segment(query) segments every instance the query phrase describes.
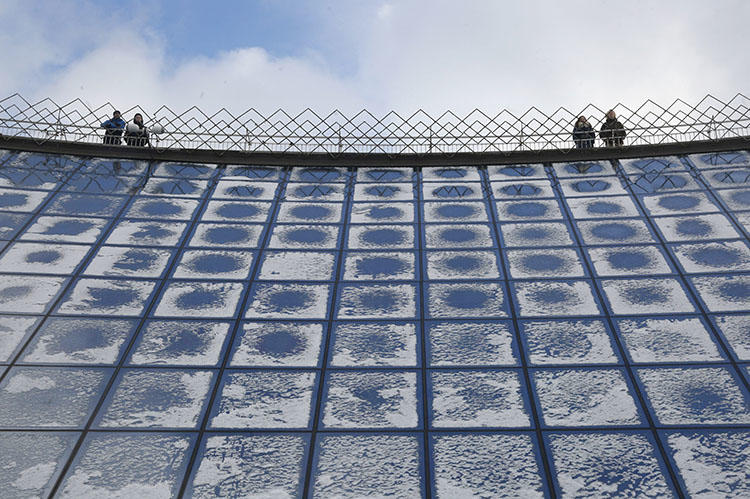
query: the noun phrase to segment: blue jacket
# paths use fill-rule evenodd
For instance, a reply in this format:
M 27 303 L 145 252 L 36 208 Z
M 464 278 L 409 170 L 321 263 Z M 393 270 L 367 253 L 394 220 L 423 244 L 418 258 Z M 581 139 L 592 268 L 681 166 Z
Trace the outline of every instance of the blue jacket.
M 115 118 L 102 122 L 101 127 L 106 128 L 122 129 L 125 127 L 126 123 L 122 118 L 113 119 Z

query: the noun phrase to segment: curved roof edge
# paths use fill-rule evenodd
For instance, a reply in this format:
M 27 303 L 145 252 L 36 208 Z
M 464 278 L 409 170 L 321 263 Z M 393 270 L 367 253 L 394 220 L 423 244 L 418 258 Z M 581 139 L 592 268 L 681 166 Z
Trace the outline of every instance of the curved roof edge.
M 434 166 L 461 165 L 515 164 L 549 162 L 565 162 L 690 154 L 706 152 L 719 152 L 746 149 L 750 146 L 750 137 L 741 137 L 663 144 L 638 145 L 616 148 L 603 148 L 556 150 L 529 150 L 498 153 L 412 154 L 401 154 L 397 155 L 377 154 L 343 153 L 336 155 L 321 153 L 250 152 L 236 151 L 216 151 L 201 149 L 171 149 L 143 148 L 51 140 L 41 142 L 32 138 L 0 136 L 0 149 L 94 157 L 158 161 L 234 164 L 257 164 L 283 166 Z

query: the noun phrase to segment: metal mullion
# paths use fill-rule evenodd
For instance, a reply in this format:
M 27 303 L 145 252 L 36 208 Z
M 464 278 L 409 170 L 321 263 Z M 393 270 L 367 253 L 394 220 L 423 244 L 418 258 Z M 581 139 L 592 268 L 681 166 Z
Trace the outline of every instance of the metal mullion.
M 342 279 L 344 255 L 344 242 L 346 238 L 353 201 L 353 194 L 356 177 L 353 173 L 356 169 L 351 167 L 347 170 L 349 176 L 347 180 L 342 210 L 342 220 L 338 242 L 336 267 L 328 312 L 327 324 L 322 348 L 318 384 L 318 390 L 314 402 L 314 406 L 307 459 L 303 471 L 304 476 L 303 497 L 310 497 L 315 471 L 313 467 L 315 451 L 321 416 L 321 409 L 323 402 L 324 382 L 327 372 L 331 338 L 335 321 L 336 303 L 338 292 Z

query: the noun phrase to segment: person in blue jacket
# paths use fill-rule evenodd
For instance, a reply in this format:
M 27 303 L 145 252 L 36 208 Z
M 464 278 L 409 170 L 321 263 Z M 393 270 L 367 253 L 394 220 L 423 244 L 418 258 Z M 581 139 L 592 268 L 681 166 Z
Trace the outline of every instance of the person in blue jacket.
M 594 129 L 586 119 L 585 116 L 579 116 L 575 124 L 572 134 L 576 148 L 593 148 L 596 135 Z
M 104 144 L 121 144 L 121 137 L 126 124 L 125 122 L 121 117 L 121 112 L 115 109 L 112 119 L 106 121 L 101 124 L 101 127 L 105 128 L 105 134 L 103 140 Z

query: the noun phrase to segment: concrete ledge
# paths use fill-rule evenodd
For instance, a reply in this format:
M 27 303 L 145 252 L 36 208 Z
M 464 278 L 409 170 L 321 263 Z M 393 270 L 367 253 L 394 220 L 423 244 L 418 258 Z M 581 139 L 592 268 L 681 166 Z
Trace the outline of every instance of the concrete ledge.
M 346 153 L 341 154 L 225 151 L 214 151 L 203 149 L 161 149 L 150 147 L 144 148 L 52 140 L 41 141 L 32 138 L 0 136 L 0 149 L 73 155 L 78 156 L 156 161 L 189 162 L 220 164 L 293 166 L 336 166 L 340 167 L 415 166 L 421 167 L 436 166 L 509 164 L 586 161 L 688 154 L 710 152 L 720 152 L 747 149 L 750 145 L 750 137 L 745 137 L 650 145 L 640 145 L 615 148 L 572 149 L 567 151 L 555 150 L 516 151 L 504 153 L 426 153 L 422 154 Z

